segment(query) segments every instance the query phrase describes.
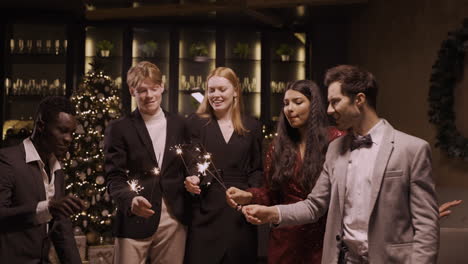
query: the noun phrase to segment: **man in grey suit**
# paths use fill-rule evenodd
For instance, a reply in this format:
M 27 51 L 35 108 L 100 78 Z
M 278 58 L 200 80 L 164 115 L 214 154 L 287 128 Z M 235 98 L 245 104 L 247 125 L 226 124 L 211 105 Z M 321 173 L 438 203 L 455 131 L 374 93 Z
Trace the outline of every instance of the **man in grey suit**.
M 336 121 L 338 129 L 348 131 L 347 135 L 333 141 L 328 148 L 323 170 L 315 186 L 306 200 L 293 204 L 268 207 L 256 205 L 244 206 L 243 211 L 248 221 L 255 224 L 272 223 L 282 226 L 302 224 L 316 221 L 328 211 L 322 263 L 436 263 L 439 239 L 438 211 L 432 175 L 430 146 L 427 142 L 394 129 L 386 120 L 379 118 L 376 112 L 377 83 L 371 73 L 354 66 L 342 65 L 328 70 L 324 81 L 328 88 L 328 112 Z

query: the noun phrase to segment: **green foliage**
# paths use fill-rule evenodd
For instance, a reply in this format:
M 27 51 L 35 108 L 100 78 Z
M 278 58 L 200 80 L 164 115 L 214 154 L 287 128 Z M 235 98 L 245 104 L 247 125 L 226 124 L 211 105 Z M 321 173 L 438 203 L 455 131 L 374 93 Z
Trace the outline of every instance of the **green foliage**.
M 208 56 L 208 48 L 206 44 L 202 42 L 194 42 L 196 43 L 192 43 L 189 50 L 189 53 L 191 57 L 202 56 Z
M 282 55 L 291 56 L 294 54 L 294 50 L 290 45 L 283 43 L 284 44 L 280 44 L 280 45 L 276 50 L 276 54 L 280 56 Z
M 96 43 L 96 49 L 99 51 L 103 50 L 107 50 L 112 51 L 114 48 L 114 44 L 111 42 L 107 40 L 103 40 Z
M 250 51 L 248 43 L 243 43 L 237 42 L 236 45 L 233 50 L 233 54 L 234 54 L 240 58 L 245 59 L 249 57 Z
M 159 50 L 159 46 L 157 42 L 153 41 L 148 41 L 143 45 L 142 50 L 145 54 L 150 56 L 154 56 L 154 53 L 158 51 Z
M 463 79 L 465 53 L 468 48 L 468 19 L 465 19 L 463 26 L 460 30 L 454 32 L 450 32 L 447 39 L 443 42 L 439 51 L 438 57 L 433 67 L 430 81 L 429 100 L 429 121 L 437 126 L 436 146 L 447 152 L 448 156 L 462 158 L 468 161 L 468 139 L 461 134 L 456 127 L 456 114 L 453 109 L 455 100 L 454 95 L 454 89 L 459 81 Z
M 78 124 L 70 151 L 64 160 L 64 171 L 67 176 L 67 193 L 72 193 L 79 196 L 85 203 L 87 210 L 83 213 L 72 217 L 75 228 L 79 228 L 90 238 L 96 238 L 103 237 L 104 242 L 110 242 L 112 237 L 111 226 L 115 212 L 115 207 L 107 191 L 107 184 L 104 169 L 104 157 L 103 152 L 105 128 L 111 120 L 119 117 L 121 105 L 118 88 L 112 80 L 101 72 L 90 71 L 70 99 L 75 106 Z M 88 240 L 89 244 L 98 243 L 93 240 Z

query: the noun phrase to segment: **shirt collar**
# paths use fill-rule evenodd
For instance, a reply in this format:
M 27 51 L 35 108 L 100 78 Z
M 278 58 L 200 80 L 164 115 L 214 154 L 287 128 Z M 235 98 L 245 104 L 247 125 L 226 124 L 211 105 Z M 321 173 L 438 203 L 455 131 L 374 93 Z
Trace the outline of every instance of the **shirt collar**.
M 370 134 L 372 139 L 373 143 L 379 145 L 381 141 L 383 134 L 385 125 L 385 121 L 383 119 L 379 119 L 381 120 L 375 124 L 369 131 L 368 134 Z
M 145 122 L 157 122 L 165 118 L 164 112 L 160 106 L 156 114 L 154 115 L 148 115 L 140 112 L 140 113 L 142 117 Z
M 29 137 L 23 141 L 23 143 L 25 150 L 25 159 L 26 163 L 29 163 L 37 161 L 42 168 L 44 167 L 44 164 L 34 145 Z M 56 157 L 52 152 L 50 159 L 49 160 L 49 164 L 51 168 L 52 173 L 55 173 L 56 171 L 61 169 L 61 166 Z

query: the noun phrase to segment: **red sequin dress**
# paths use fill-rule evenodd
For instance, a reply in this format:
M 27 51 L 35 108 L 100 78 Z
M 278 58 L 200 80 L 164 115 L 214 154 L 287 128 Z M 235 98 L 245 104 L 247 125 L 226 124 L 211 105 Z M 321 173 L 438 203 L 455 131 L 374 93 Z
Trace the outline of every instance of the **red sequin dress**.
M 326 221 L 326 216 L 323 216 L 319 221 L 309 224 L 285 227 L 271 229 L 268 247 L 268 263 L 273 264 L 283 263 L 286 264 L 295 264 L 306 263 L 310 264 L 321 263 L 322 250 Z M 309 193 L 301 190 L 299 183 L 293 179 L 279 191 L 274 192 L 269 188 L 271 179 L 269 173 L 273 165 L 272 159 L 273 147 L 266 153 L 264 172 L 265 177 L 264 186 L 260 188 L 250 188 L 246 190 L 253 194 L 252 204 L 272 205 L 279 204 L 289 204 L 304 200 Z M 331 127 L 329 130 L 329 139 L 330 141 L 344 134 L 343 132 Z M 296 173 L 302 165 L 302 160 L 299 151 L 297 151 L 297 161 L 295 166 Z

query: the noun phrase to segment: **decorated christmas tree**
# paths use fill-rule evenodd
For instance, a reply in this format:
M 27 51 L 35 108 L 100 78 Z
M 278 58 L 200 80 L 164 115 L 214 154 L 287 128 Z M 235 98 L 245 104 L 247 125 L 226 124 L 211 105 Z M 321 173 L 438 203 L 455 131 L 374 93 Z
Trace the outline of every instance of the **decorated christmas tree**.
M 71 149 L 64 162 L 64 169 L 67 175 L 67 192 L 77 195 L 85 202 L 86 210 L 82 213 L 72 217 L 75 228 L 75 233 L 83 232 L 86 236 L 89 245 L 112 242 L 111 226 L 115 207 L 107 191 L 104 167 L 104 157 L 103 153 L 105 128 L 111 120 L 120 117 L 121 104 L 118 87 L 113 80 L 95 67 L 95 69 L 87 73 L 82 82 L 71 98 L 72 102 L 75 106 L 78 124 Z

